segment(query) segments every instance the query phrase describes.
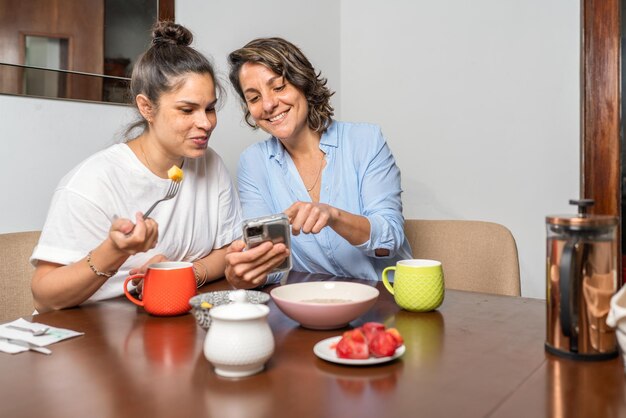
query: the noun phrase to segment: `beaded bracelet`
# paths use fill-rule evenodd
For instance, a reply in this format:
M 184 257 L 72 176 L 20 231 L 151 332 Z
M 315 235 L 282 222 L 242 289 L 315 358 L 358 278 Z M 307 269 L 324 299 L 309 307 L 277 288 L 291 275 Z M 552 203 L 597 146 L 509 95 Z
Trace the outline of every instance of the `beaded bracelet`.
M 91 260 L 92 252 L 93 251 L 89 251 L 86 258 L 88 265 L 92 271 L 92 272 L 98 276 L 109 278 L 113 276 L 117 273 L 117 270 L 109 272 L 103 272 L 99 270 L 93 265 Z
M 207 268 L 204 264 L 199 261 L 193 263 L 193 268 L 195 279 L 197 284 L 197 288 L 199 288 L 203 286 L 206 282 L 208 277 L 208 272 Z M 204 269 L 204 273 L 200 279 L 199 271 L 195 268 L 197 264 L 201 265 Z

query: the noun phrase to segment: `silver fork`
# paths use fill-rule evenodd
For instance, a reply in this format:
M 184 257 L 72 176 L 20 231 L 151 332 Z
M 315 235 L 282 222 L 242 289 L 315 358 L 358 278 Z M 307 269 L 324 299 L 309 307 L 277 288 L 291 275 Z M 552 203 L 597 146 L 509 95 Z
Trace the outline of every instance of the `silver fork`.
M 164 201 L 169 200 L 176 196 L 180 187 L 182 181 L 173 181 L 173 179 L 167 191 L 165 196 L 161 199 L 157 200 L 146 212 L 143 216 L 143 220 L 147 219 L 150 214 L 155 208 L 158 204 Z M 134 230 L 135 226 L 133 226 L 131 230 L 125 235 L 129 236 Z
M 146 212 L 143 216 L 143 219 L 147 219 L 156 206 L 160 203 L 164 201 L 169 200 L 176 196 L 179 190 L 182 180 L 180 181 L 172 181 L 168 190 L 166 194 L 163 198 L 156 201 Z

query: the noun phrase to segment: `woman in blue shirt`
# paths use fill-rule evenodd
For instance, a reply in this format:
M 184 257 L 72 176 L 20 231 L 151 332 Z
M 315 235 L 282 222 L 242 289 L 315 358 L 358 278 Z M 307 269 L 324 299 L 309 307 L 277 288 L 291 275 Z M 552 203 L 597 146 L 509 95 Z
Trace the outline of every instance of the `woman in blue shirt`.
M 283 212 L 289 217 L 292 230 L 291 251 L 294 270 L 374 280 L 379 280 L 382 269 L 401 259 L 411 258 L 411 251 L 403 231 L 400 172 L 378 126 L 334 121 L 330 98 L 333 93 L 326 86 L 326 82 L 296 46 L 281 38 L 260 38 L 229 54 L 230 80 L 243 102 L 246 122 L 255 129 L 260 128 L 271 135 L 269 139 L 251 146 L 240 157 L 238 176 L 239 192 L 245 219 Z M 289 252 L 283 245 L 267 243 L 244 252 L 244 243 L 240 241 L 231 245 L 227 258 L 226 277 L 236 287 L 254 287 L 266 283 L 269 270 L 282 262 Z

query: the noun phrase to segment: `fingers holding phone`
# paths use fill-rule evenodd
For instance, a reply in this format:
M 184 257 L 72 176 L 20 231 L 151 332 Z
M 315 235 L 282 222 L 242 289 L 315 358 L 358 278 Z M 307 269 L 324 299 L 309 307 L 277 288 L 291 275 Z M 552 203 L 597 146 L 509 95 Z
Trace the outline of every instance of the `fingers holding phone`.
M 281 213 L 273 215 L 257 218 L 247 220 L 243 222 L 243 237 L 248 251 L 266 242 L 270 242 L 275 245 L 282 244 L 286 249 L 290 249 L 291 243 L 291 236 L 288 215 Z M 272 268 L 271 273 L 284 272 L 289 271 L 292 267 L 290 255 L 278 265 Z M 281 247 L 277 247 L 282 252 Z
M 291 238 L 289 220 L 285 214 L 278 214 L 245 220 L 242 225 L 243 241 L 235 241 L 229 247 L 226 256 L 227 265 L 225 274 L 230 283 L 237 288 L 252 288 L 264 284 L 267 279 L 268 274 L 289 271 L 292 265 L 290 252 Z
M 270 241 L 266 241 L 259 244 L 252 248 L 247 248 L 245 242 L 241 241 L 234 241 L 227 250 L 226 259 L 227 264 L 225 274 L 228 281 L 237 288 L 253 288 L 265 283 L 269 274 L 285 263 L 285 260 L 290 258 L 290 252 L 284 243 L 275 244 Z

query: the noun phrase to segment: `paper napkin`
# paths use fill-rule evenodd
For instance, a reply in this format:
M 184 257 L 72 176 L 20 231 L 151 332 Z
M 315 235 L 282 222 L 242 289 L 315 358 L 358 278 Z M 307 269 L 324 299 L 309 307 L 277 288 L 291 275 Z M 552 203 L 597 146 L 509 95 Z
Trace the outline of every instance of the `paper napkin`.
M 0 325 L 0 338 L 17 339 L 31 343 L 38 346 L 45 346 L 70 338 L 82 335 L 85 333 L 67 329 L 53 327 L 39 323 L 33 323 L 20 318 L 14 321 Z M 29 350 L 28 348 L 9 343 L 5 340 L 0 339 L 0 351 L 7 353 L 13 354 Z M 6 326 L 11 325 L 34 330 L 38 330 L 44 327 L 50 328 L 45 335 L 35 336 L 31 332 L 13 329 Z

